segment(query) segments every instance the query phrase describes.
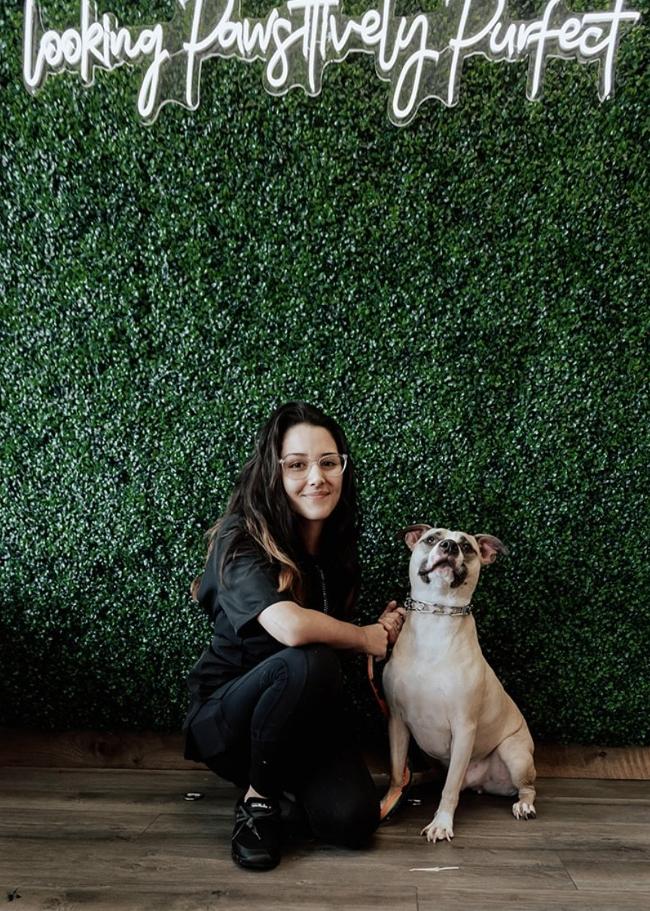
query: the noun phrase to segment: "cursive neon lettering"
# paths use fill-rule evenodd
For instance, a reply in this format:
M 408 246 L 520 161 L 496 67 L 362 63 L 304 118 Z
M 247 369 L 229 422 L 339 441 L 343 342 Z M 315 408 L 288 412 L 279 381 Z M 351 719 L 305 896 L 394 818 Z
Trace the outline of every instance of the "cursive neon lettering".
M 137 103 L 138 113 L 147 124 L 155 120 L 161 107 L 170 101 L 194 110 L 199 105 L 202 62 L 214 57 L 235 57 L 246 62 L 262 59 L 264 87 L 275 96 L 299 86 L 310 96 L 320 93 L 325 66 L 343 61 L 349 53 L 358 52 L 373 55 L 377 76 L 390 84 L 389 117 L 397 126 L 409 123 L 425 99 L 433 98 L 450 107 L 458 102 L 464 59 L 479 54 L 494 62 L 528 59 L 527 96 L 531 101 L 540 97 L 547 58 L 556 57 L 586 63 L 596 61 L 599 67 L 598 96 L 602 102 L 613 93 L 617 49 L 624 32 L 638 23 L 641 13 L 624 7 L 626 0 L 610 0 L 612 9 L 569 14 L 562 0 L 540 0 L 540 14 L 528 20 L 515 20 L 509 15 L 508 0 L 447 0 L 434 12 L 421 12 L 411 16 L 394 16 L 394 0 L 381 0 L 380 8 L 372 8 L 355 17 L 343 14 L 340 0 L 287 0 L 260 20 L 241 16 L 241 0 L 177 0 L 173 20 L 147 27 L 119 26 L 113 14 L 98 16 L 95 2 L 80 0 L 78 25 L 60 31 L 44 28 L 36 0 L 24 0 L 23 78 L 28 91 L 35 93 L 48 76 L 67 71 L 78 72 L 84 85 L 92 85 L 95 69 L 112 70 L 124 64 L 144 67 Z

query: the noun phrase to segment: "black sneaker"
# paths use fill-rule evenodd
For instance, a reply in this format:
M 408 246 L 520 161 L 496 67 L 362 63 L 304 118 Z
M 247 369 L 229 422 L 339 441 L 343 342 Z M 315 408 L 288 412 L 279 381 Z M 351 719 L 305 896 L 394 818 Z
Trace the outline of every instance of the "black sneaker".
M 242 798 L 237 802 L 235 809 L 235 822 L 232 838 L 232 857 L 237 864 L 248 869 L 266 870 L 274 868 L 279 863 L 281 855 L 280 849 L 281 839 L 279 806 L 275 801 L 264 798 L 251 797 L 246 800 Z

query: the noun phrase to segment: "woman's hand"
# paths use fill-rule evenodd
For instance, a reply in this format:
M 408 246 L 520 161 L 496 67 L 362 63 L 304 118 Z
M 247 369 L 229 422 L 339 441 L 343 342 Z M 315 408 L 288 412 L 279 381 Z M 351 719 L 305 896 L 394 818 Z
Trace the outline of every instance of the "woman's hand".
M 382 623 L 377 623 L 360 627 L 363 636 L 364 642 L 363 652 L 376 658 L 383 659 L 386 654 L 388 643 L 388 634 Z
M 388 633 L 388 645 L 393 646 L 397 640 L 403 624 L 406 613 L 405 608 L 397 606 L 397 602 L 393 600 L 388 603 L 384 611 L 378 621 Z

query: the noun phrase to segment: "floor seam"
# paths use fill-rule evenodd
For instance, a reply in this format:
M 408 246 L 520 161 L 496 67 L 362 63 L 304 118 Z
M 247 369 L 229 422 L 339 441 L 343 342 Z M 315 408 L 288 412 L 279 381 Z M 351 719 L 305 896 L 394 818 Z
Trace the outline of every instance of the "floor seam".
M 137 834 L 136 840 L 143 836 L 150 828 L 159 818 L 161 814 L 156 814 L 156 816 L 146 825 L 142 831 Z

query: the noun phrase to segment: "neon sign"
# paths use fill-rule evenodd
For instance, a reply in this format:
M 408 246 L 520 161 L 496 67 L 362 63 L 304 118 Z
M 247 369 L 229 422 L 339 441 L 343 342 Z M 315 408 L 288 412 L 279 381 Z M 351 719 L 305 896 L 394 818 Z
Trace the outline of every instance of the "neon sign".
M 382 0 L 381 6 L 354 18 L 342 14 L 340 0 L 291 0 L 271 10 L 264 19 L 242 18 L 240 0 L 179 0 L 173 20 L 146 27 L 120 26 L 112 14 L 98 15 L 94 2 L 81 0 L 78 24 L 61 32 L 44 28 L 36 0 L 25 0 L 23 78 L 29 91 L 36 92 L 48 76 L 66 71 L 78 72 L 84 85 L 93 85 L 95 69 L 112 70 L 122 65 L 145 65 L 137 101 L 139 116 L 151 124 L 165 103 L 177 103 L 193 110 L 199 106 L 202 62 L 212 57 L 264 61 L 263 84 L 271 95 L 281 95 L 298 86 L 311 96 L 320 94 L 324 68 L 355 52 L 374 55 L 377 77 L 390 83 L 389 118 L 396 125 L 408 125 L 425 99 L 434 98 L 448 106 L 457 104 L 464 60 L 477 53 L 494 62 L 529 59 L 527 97 L 532 101 L 541 95 L 546 60 L 551 57 L 599 63 L 598 94 L 602 102 L 613 94 L 616 55 L 623 32 L 639 21 L 641 13 L 624 8 L 624 0 L 614 0 L 611 10 L 571 13 L 557 0 L 548 0 L 539 17 L 525 21 L 509 19 L 506 0 L 442 0 L 437 11 L 402 17 L 394 15 L 394 0 Z

